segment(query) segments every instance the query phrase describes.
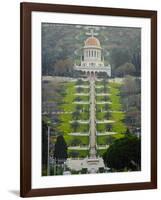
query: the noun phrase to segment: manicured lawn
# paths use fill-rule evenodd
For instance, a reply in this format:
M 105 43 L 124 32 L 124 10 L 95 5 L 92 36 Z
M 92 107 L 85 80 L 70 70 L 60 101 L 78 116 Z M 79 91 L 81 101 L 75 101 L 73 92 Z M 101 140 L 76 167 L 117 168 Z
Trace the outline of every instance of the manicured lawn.
M 79 119 L 84 120 L 89 120 L 89 112 L 81 112 L 83 113 L 79 113 Z
M 123 113 L 119 112 L 112 112 L 111 115 L 110 119 L 116 121 L 120 121 L 124 119 L 125 117 L 125 113 L 121 112 Z
M 79 144 L 84 145 L 88 145 L 89 143 L 89 136 L 68 136 L 68 139 L 71 141 L 69 143 L 70 145 L 72 140 L 77 140 L 78 142 L 78 140 L 82 142 Z
M 89 144 L 89 136 L 75 136 L 69 135 L 67 132 L 65 135 L 64 133 L 64 138 L 68 146 L 87 145 Z
M 95 85 L 103 85 L 103 81 L 97 81 L 96 80 Z
M 89 85 L 89 81 L 78 80 L 76 83 L 76 85 Z
M 112 132 L 123 133 L 125 133 L 127 128 L 126 127 L 123 122 L 120 121 L 120 122 L 111 123 L 111 127 L 112 125 L 111 130 Z M 97 126 L 97 131 L 100 132 L 107 132 L 108 130 L 108 128 L 109 124 L 97 124 L 96 128 Z
M 115 139 L 119 139 L 124 137 L 126 135 L 124 134 L 119 134 L 118 132 L 118 134 L 103 136 L 98 136 L 97 139 L 97 144 L 100 145 L 111 145 L 113 143 Z
M 104 108 L 108 105 L 102 104 L 97 104 L 96 106 L 96 110 L 97 112 L 101 112 L 107 110 Z
M 107 84 L 107 81 L 103 80 L 101 81 L 96 81 L 95 84 L 98 85 L 103 85 Z
M 96 112 L 96 119 L 99 120 L 103 120 L 104 118 L 105 113 L 101 112 Z
M 109 97 L 107 96 L 96 96 L 96 101 L 109 101 Z
M 89 104 L 78 104 L 80 105 L 76 105 L 75 110 L 77 110 L 83 112 L 89 112 Z
M 109 89 L 109 93 L 112 94 L 108 96 L 108 101 L 112 102 L 110 103 L 112 104 L 104 105 L 98 105 L 97 103 L 96 110 L 96 116 L 97 120 L 112 120 L 116 122 L 114 123 L 112 123 L 111 131 L 119 133 L 123 133 L 126 131 L 126 127 L 123 121 L 125 117 L 125 113 L 119 111 L 122 111 L 122 106 L 120 98 L 120 90 L 121 84 L 115 83 L 107 83 L 106 87 L 110 88 Z M 108 124 L 97 124 L 97 131 L 100 132 L 104 132 L 108 130 L 107 125 Z M 104 113 L 101 111 L 113 111 L 115 112 Z M 97 98 L 100 102 L 102 98 L 103 100 L 103 97 L 97 97 Z M 101 140 L 99 139 L 98 139 L 99 141 Z
M 58 124 L 57 129 L 59 133 L 65 135 L 72 132 L 72 127 L 70 123 L 66 122 L 62 122 Z
M 68 150 L 68 157 L 75 157 L 79 158 L 77 157 L 83 158 L 87 157 L 89 155 L 89 151 L 87 150 Z M 73 156 L 73 154 L 77 155 L 78 156 Z
M 118 133 L 118 134 L 113 135 L 113 136 L 115 139 L 119 139 L 125 137 L 125 134 Z
M 57 129 L 60 133 L 65 134 L 75 132 L 88 132 L 89 130 L 89 124 L 79 124 L 79 122 L 76 128 L 75 129 L 77 130 L 74 130 L 73 124 L 69 122 L 73 120 L 72 114 L 67 114 L 63 113 L 62 115 L 61 113 L 59 118 L 61 122 L 58 124 Z M 77 116 L 80 117 L 76 120 L 88 120 L 89 118 L 88 114 L 89 115 L 87 112 L 81 112 L 83 113 L 79 113 L 81 114 Z M 82 115 L 82 119 L 81 117 Z
M 59 107 L 61 111 L 66 112 L 74 112 L 75 108 L 76 108 L 76 104 L 70 103 L 72 104 L 64 104 L 59 106 L 61 107 Z
M 68 113 L 70 114 L 66 113 L 62 113 L 64 114 L 60 114 L 59 117 L 60 121 L 63 122 L 68 122 L 72 120 L 72 114 Z
M 77 102 L 82 101 L 89 101 L 89 96 L 75 96 L 74 101 L 79 101 Z
M 89 88 L 82 88 L 78 87 L 77 89 L 76 87 L 76 92 L 79 93 L 89 93 Z
M 86 112 L 76 111 L 74 112 L 73 112 L 72 116 L 73 120 L 89 120 L 89 112 Z
M 78 128 L 78 132 L 88 132 L 89 130 L 89 124 L 80 124 Z
M 96 127 L 98 132 L 105 132 L 106 130 L 106 124 L 97 124 Z
M 104 93 L 104 88 L 97 88 L 95 89 L 96 93 Z
M 107 150 L 108 149 L 100 149 L 102 150 L 97 150 L 97 155 L 101 157 L 103 156 L 103 155 Z
M 109 145 L 116 139 L 112 136 L 114 135 L 109 135 L 107 136 L 98 136 L 97 139 L 97 144 L 100 145 Z
M 111 111 L 121 111 L 122 109 L 122 105 L 120 104 L 115 104 L 113 103 L 109 105 L 109 107 Z
M 114 132 L 121 133 L 125 133 L 127 129 L 127 128 L 123 122 L 121 121 L 114 123 L 112 127 L 112 129 Z
M 59 110 L 67 113 L 58 114 L 58 124 L 55 124 L 57 133 L 62 134 L 68 146 L 87 145 L 89 144 L 89 136 L 73 136 L 68 134 L 76 132 L 80 133 L 89 132 L 90 127 L 89 124 L 83 124 L 76 121 L 79 120 L 89 120 L 90 114 L 89 110 L 90 106 L 89 104 L 75 104 L 74 101 L 89 101 L 89 96 L 74 95 L 77 93 L 89 93 L 89 88 L 76 88 L 75 85 L 89 85 L 89 81 L 82 81 L 78 80 L 77 82 L 65 82 L 62 88 L 63 92 L 61 98 L 55 98 L 54 101 L 58 101 L 59 105 Z M 105 85 L 105 88 L 96 88 L 96 93 L 103 93 L 108 91 L 111 95 L 107 96 L 96 96 L 96 102 L 103 101 L 110 101 L 112 104 L 96 104 L 96 120 L 112 120 L 116 122 L 109 124 L 96 124 L 97 132 L 105 132 L 110 131 L 115 132 L 118 134 L 103 136 L 97 136 L 97 145 L 109 145 L 116 139 L 123 138 L 127 128 L 123 122 L 125 118 L 125 113 L 120 111 L 122 111 L 122 107 L 120 95 L 120 90 L 121 84 L 113 83 L 105 83 L 104 81 L 98 82 L 97 80 L 96 85 Z M 89 155 L 89 150 L 68 150 L 69 157 L 81 157 L 83 158 Z M 101 157 L 106 150 L 97 150 L 97 154 Z M 51 142 L 55 144 L 55 136 L 51 137 Z M 111 111 L 118 111 L 120 112 L 109 112 Z M 75 121 L 74 124 L 70 122 Z M 102 112 L 106 110 L 108 112 Z

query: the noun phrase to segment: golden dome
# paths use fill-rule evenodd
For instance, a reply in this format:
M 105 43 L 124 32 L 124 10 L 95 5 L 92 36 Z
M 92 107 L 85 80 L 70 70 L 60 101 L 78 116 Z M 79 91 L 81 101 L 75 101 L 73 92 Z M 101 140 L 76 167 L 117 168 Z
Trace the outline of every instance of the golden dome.
M 98 39 L 96 37 L 90 36 L 92 37 L 88 37 L 85 42 L 85 46 L 95 46 L 100 47 L 100 43 Z

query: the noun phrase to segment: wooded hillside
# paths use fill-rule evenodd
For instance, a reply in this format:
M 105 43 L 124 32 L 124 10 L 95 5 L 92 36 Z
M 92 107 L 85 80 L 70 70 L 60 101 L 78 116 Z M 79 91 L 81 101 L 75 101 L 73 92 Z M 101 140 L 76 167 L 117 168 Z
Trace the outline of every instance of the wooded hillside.
M 73 66 L 75 62 L 79 65 L 81 53 L 81 49 L 84 44 L 84 40 L 89 36 L 85 34 L 92 28 L 98 35 L 96 36 L 100 41 L 102 47 L 105 60 L 105 64 L 110 63 L 112 70 L 112 76 L 116 77 L 122 77 L 126 75 L 140 76 L 141 66 L 141 42 L 140 44 L 141 36 L 141 29 L 137 28 L 131 28 L 109 27 L 87 26 L 75 25 L 55 24 L 51 24 L 43 23 L 42 26 L 42 75 L 72 76 L 76 74 L 73 71 Z

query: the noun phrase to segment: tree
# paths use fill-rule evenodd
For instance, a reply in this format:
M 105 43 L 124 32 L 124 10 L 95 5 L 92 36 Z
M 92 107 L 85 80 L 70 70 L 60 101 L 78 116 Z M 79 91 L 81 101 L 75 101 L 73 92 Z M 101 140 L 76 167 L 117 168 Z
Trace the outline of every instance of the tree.
M 78 104 L 76 107 L 76 112 L 79 112 L 79 114 L 81 110 L 82 112 L 82 105 Z
M 61 160 L 66 160 L 68 156 L 67 153 L 67 145 L 65 140 L 63 136 L 61 134 L 59 137 L 58 135 L 55 145 L 54 157 L 56 160 L 63 159 Z
M 135 66 L 131 63 L 124 63 L 123 65 L 119 66 L 116 70 L 116 75 L 120 77 L 124 77 L 126 75 L 133 75 L 136 70 L 135 71 Z
M 111 51 L 110 56 L 110 62 L 112 66 L 112 73 L 115 77 L 116 71 L 116 69 L 120 66 L 127 62 L 130 62 L 130 56 L 128 51 L 123 49 L 115 48 Z
M 81 93 L 85 90 L 83 88 L 79 87 L 78 86 L 77 91 L 79 93 Z
M 106 112 L 109 108 L 109 104 L 105 104 L 104 108 Z
M 140 170 L 141 158 L 141 143 L 140 138 L 135 137 L 137 136 L 130 135 L 128 135 L 123 138 L 115 140 L 113 144 L 109 147 L 103 156 L 104 161 L 107 166 L 108 167 L 115 171 L 125 171 L 125 169 L 127 170 L 136 171 Z
M 105 93 L 109 92 L 108 91 L 108 89 L 107 85 L 104 85 L 104 87 L 102 91 Z
M 129 136 L 130 132 L 129 128 L 128 127 L 125 133 L 126 134 L 128 134 Z
M 110 145 L 114 142 L 115 138 L 111 135 L 107 135 L 109 136 L 106 136 L 106 144 Z
M 108 101 L 109 100 L 108 96 L 104 96 L 104 101 Z
M 63 60 L 59 60 L 53 65 L 54 75 L 60 75 L 62 76 L 71 74 L 71 73 L 73 70 L 73 64 L 71 60 L 69 59 L 65 59 Z
M 105 113 L 105 117 L 108 121 L 111 115 L 108 111 Z
M 79 114 L 81 113 L 77 110 L 73 112 L 72 116 L 74 120 L 78 120 L 79 118 Z
M 138 92 L 139 92 L 140 88 L 140 81 L 139 80 L 135 80 L 134 78 L 130 76 L 126 76 L 126 78 L 125 78 L 123 83 L 124 83 L 122 87 L 121 86 L 121 91 L 122 95 L 126 96 L 129 95 L 134 94 Z M 139 83 L 137 83 L 138 81 Z
M 81 101 L 81 97 L 78 96 L 74 99 L 79 102 Z
M 123 49 L 116 48 L 112 50 L 110 54 L 110 63 L 112 63 L 116 68 L 121 65 L 125 63 L 126 62 L 130 61 L 130 56 L 128 51 L 124 49 Z
M 47 169 L 47 156 L 48 148 L 47 150 L 48 145 L 46 144 L 48 144 L 47 137 L 47 132 L 48 130 L 47 123 L 45 123 L 44 119 L 42 122 L 42 165 L 44 169 Z
M 70 143 L 72 147 L 73 146 L 78 146 L 82 144 L 81 140 L 77 138 L 73 138 L 75 139 L 72 139 Z
M 72 124 L 72 128 L 74 129 L 74 132 L 76 132 L 78 127 L 79 127 L 79 123 L 76 121 L 75 120 Z
M 79 156 L 79 152 L 78 151 L 74 151 L 74 150 L 70 152 L 69 155 L 70 157 L 74 158 L 78 158 Z
M 110 132 L 112 129 L 112 125 L 108 123 L 107 122 L 106 127 L 107 132 Z
M 82 79 L 78 79 L 77 84 L 78 85 L 82 85 L 83 84 L 83 80 Z

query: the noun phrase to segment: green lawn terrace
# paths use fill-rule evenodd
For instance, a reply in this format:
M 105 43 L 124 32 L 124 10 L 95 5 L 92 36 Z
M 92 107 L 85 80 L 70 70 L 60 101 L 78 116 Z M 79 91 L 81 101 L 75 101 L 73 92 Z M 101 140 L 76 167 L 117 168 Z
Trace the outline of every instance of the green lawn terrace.
M 103 154 L 112 143 L 115 139 L 121 138 L 125 136 L 126 129 L 127 129 L 124 123 L 125 115 L 124 111 L 122 110 L 122 106 L 120 98 L 120 89 L 121 85 L 120 83 L 116 83 L 105 81 L 96 81 L 96 126 L 97 134 L 96 132 L 97 138 L 97 155 L 99 156 L 103 156 Z M 105 95 L 100 95 L 100 94 L 104 94 Z
M 60 121 L 57 126 L 57 129 L 60 134 L 63 134 L 65 140 L 66 140 L 68 147 L 68 157 L 74 157 L 72 158 L 78 157 L 82 158 L 83 157 L 87 157 L 89 153 L 89 82 L 85 79 L 79 79 L 78 81 L 72 82 L 67 82 L 65 85 L 65 95 L 64 95 L 61 103 L 59 109 L 60 109 L 59 120 Z
M 62 88 L 60 92 L 62 98 L 57 98 L 59 107 L 58 108 L 58 112 L 56 112 L 58 120 L 55 126 L 54 124 L 55 130 L 58 134 L 62 134 L 67 143 L 68 147 L 68 158 L 84 158 L 89 156 L 89 152 L 90 148 L 89 144 L 90 128 L 89 124 L 90 124 L 89 118 L 90 110 L 90 82 L 86 79 L 80 79 L 76 81 L 67 81 L 63 83 Z M 120 90 L 121 84 L 102 80 L 96 80 L 95 85 L 95 92 L 96 126 L 96 142 L 97 156 L 103 156 L 103 154 L 114 140 L 123 137 L 126 131 L 126 127 L 123 122 L 125 115 L 124 111 L 122 110 L 122 106 L 120 98 Z

